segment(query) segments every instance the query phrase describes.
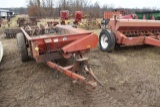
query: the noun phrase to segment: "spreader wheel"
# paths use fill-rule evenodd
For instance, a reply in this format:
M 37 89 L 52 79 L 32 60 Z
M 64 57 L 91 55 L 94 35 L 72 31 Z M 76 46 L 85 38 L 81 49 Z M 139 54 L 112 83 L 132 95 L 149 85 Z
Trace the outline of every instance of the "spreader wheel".
M 29 60 L 28 52 L 27 49 L 24 36 L 23 33 L 18 33 L 16 36 L 18 49 L 20 53 L 22 63 L 23 62 L 25 62 Z
M 99 43 L 101 51 L 105 51 L 109 52 L 114 50 L 115 46 L 115 37 L 113 33 L 109 30 L 102 30 L 99 36 Z

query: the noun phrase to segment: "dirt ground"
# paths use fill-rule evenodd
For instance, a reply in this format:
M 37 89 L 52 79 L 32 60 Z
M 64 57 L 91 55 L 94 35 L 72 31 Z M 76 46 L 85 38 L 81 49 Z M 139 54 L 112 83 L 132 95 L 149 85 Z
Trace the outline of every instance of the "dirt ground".
M 98 86 L 94 92 L 85 92 L 82 86 L 77 84 L 73 84 L 71 79 L 60 73 L 60 74 L 55 70 L 51 69 L 44 63 L 37 63 L 33 60 L 28 61 L 30 62 L 22 63 L 20 60 L 16 42 L 16 39 L 8 39 L 0 38 L 4 48 L 4 56 L 2 61 L 0 64 L 0 107 L 160 107 L 160 48 L 148 46 L 133 47 L 121 48 L 110 53 L 101 52 L 98 46 L 94 49 L 90 51 L 88 55 L 90 64 L 94 72 L 105 87 Z M 95 33 L 99 34 L 100 30 L 95 30 Z

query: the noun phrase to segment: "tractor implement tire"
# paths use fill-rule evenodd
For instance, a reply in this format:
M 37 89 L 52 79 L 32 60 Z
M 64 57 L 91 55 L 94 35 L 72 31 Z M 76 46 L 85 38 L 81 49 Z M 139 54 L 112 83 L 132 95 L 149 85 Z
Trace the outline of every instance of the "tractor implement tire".
M 29 58 L 27 48 L 25 41 L 25 39 L 23 33 L 18 33 L 16 36 L 18 49 L 20 53 L 22 63 L 23 62 L 25 62 L 29 60 Z
M 99 36 L 99 44 L 101 51 L 103 51 L 110 52 L 114 50 L 115 46 L 116 43 L 114 34 L 109 30 L 102 30 Z

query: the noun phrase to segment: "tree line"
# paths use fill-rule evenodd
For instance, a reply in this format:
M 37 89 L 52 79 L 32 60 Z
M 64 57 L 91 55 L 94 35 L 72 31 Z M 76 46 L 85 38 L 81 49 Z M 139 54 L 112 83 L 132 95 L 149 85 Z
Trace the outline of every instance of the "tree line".
M 147 11 L 160 10 L 156 8 L 141 8 L 143 9 L 135 8 L 115 8 L 114 5 L 105 4 L 102 6 L 100 6 L 99 2 L 92 3 L 92 0 L 56 0 L 58 1 L 52 0 L 28 0 L 27 7 L 28 8 L 13 8 L 11 9 L 17 13 L 22 14 L 27 14 L 32 17 L 43 18 L 56 18 L 60 16 L 60 11 L 63 10 L 69 10 L 70 14 L 74 13 L 76 11 L 83 11 L 84 15 L 89 15 L 91 17 L 102 18 L 103 16 L 104 11 L 109 11 L 122 10 L 127 14 L 135 13 L 137 11 Z

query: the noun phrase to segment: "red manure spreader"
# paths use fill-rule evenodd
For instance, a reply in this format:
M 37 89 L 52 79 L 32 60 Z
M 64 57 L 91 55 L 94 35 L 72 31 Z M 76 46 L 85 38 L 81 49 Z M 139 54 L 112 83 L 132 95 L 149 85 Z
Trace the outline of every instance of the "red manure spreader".
M 37 61 L 35 62 L 46 62 L 47 65 L 52 68 L 66 75 L 71 78 L 78 83 L 85 83 L 88 90 L 92 90 L 96 88 L 98 82 L 100 84 L 99 80 L 98 80 L 90 67 L 88 62 L 88 58 L 83 55 L 91 49 L 96 47 L 98 42 L 98 36 L 92 32 L 64 25 L 58 25 L 54 27 L 56 28 L 45 28 L 44 34 L 38 35 L 29 35 L 32 30 L 35 30 L 33 29 L 27 29 L 21 28 L 21 33 L 18 33 L 16 37 L 17 39 L 18 46 L 22 62 L 24 62 L 28 60 L 29 59 L 29 55 Z M 72 58 L 74 63 L 71 65 L 64 67 L 56 63 L 56 60 L 63 59 L 70 59 L 68 58 Z M 85 76 L 81 75 L 85 73 L 86 74 Z

